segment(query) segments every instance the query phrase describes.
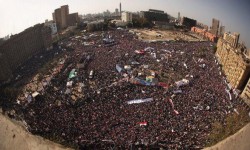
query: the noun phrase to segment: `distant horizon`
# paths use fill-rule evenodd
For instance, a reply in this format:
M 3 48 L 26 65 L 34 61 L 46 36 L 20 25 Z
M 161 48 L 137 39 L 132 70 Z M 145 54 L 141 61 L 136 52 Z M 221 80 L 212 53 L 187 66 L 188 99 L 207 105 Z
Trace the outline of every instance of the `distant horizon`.
M 89 0 L 82 1 L 78 0 L 65 0 L 57 1 L 53 0 L 51 1 L 47 0 L 41 1 L 27 0 L 21 1 L 15 0 L 3 1 L 5 0 L 0 0 L 1 3 L 0 8 L 0 17 L 2 21 L 0 25 L 0 38 L 13 34 L 17 34 L 34 25 L 40 23 L 44 23 L 46 19 L 52 20 L 52 15 L 53 11 L 63 5 L 69 5 L 69 13 L 78 12 L 79 15 L 99 13 L 102 13 L 107 10 L 114 12 L 116 8 L 120 9 L 119 8 L 120 1 L 122 4 L 122 11 L 127 11 L 136 12 L 145 11 L 149 9 L 153 9 L 162 10 L 166 13 L 173 17 L 177 18 L 179 11 L 182 18 L 183 16 L 197 20 L 197 22 L 203 23 L 209 27 L 212 25 L 212 18 L 220 20 L 220 25 L 226 26 L 226 32 L 230 31 L 230 32 L 234 33 L 235 32 L 240 33 L 240 41 L 243 41 L 248 48 L 250 48 L 250 31 L 248 27 L 250 23 L 249 11 L 247 5 L 248 4 L 246 0 L 222 0 L 218 1 L 214 0 L 207 1 L 193 0 L 189 0 L 188 2 L 184 0 L 157 0 L 153 1 L 147 0 L 138 0 L 134 1 L 130 0 L 122 0 L 118 1 L 114 0 L 97 0 L 93 1 Z

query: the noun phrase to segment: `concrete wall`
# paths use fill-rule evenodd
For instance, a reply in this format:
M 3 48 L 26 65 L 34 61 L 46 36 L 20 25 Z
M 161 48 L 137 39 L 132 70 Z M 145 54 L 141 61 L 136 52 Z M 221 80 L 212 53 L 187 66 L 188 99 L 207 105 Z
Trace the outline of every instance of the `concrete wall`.
M 59 7 L 61 8 L 55 9 L 56 10 L 52 13 L 53 17 L 53 21 L 55 21 L 57 25 L 57 31 L 59 31 L 68 27 L 69 26 L 75 26 L 77 22 L 78 24 L 79 22 L 79 20 L 78 13 L 75 13 L 69 14 L 69 7 L 68 5 L 64 5 L 64 6 Z
M 189 29 L 190 29 L 195 26 L 196 26 L 197 22 L 196 20 L 186 17 L 182 17 L 181 22 L 181 24 L 185 26 Z
M 54 12 L 54 15 L 52 16 L 56 16 L 54 18 L 55 23 L 56 21 L 57 28 L 59 31 L 62 27 L 62 23 L 61 10 L 59 7 L 58 10 L 57 8 Z
M 0 125 L 1 123 L 0 132 L 0 149 L 3 150 L 71 150 L 70 148 L 66 148 L 61 145 L 57 144 L 38 136 L 33 135 L 29 133 L 22 127 L 8 118 L 4 116 L 0 113 Z
M 250 123 L 248 124 L 240 130 L 238 132 L 222 141 L 211 147 L 205 148 L 203 149 L 206 150 L 249 150 L 250 148 Z

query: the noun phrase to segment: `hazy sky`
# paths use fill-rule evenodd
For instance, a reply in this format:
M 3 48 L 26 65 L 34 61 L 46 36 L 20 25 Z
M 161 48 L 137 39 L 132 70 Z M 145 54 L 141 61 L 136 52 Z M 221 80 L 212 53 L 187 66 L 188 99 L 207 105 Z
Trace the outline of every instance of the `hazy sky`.
M 80 14 L 95 13 L 102 12 L 108 9 L 112 12 L 114 12 L 115 8 L 119 8 L 119 3 L 122 2 L 122 10 L 131 11 L 138 11 L 152 9 L 158 9 L 163 10 L 176 18 L 179 11 L 182 16 L 186 16 L 190 18 L 196 19 L 198 21 L 211 26 L 212 18 L 215 18 L 220 20 L 222 24 L 226 26 L 226 31 L 237 32 L 241 33 L 241 40 L 245 42 L 250 49 L 250 31 L 248 28 L 250 25 L 250 6 L 247 0 L 0 0 L 0 37 L 2 37 L 12 33 L 13 34 L 18 33 L 22 31 L 26 28 L 32 26 L 37 23 L 41 23 L 45 21 L 45 19 L 52 19 L 52 13 L 55 9 L 60 7 L 62 5 L 69 4 L 69 13 L 77 12 Z

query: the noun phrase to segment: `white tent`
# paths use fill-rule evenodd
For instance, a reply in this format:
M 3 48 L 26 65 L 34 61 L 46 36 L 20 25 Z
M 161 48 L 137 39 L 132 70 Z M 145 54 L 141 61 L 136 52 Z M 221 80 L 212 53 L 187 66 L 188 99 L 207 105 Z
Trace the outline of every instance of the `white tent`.
M 40 94 L 41 93 L 35 92 L 33 94 L 32 92 L 32 97 L 34 97 L 34 98 Z

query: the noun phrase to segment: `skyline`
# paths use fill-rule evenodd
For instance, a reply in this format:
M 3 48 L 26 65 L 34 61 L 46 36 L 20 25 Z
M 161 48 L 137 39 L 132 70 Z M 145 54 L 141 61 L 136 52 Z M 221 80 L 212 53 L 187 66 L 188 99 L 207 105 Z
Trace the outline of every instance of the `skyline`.
M 98 0 L 94 1 L 88 0 L 83 1 L 77 0 L 70 0 L 52 1 L 46 0 L 42 1 L 28 0 L 20 1 L 16 0 L 12 0 L 8 1 L 0 0 L 1 4 L 0 9 L 0 17 L 3 21 L 0 25 L 0 37 L 3 37 L 7 35 L 19 33 L 29 27 L 34 25 L 38 23 L 43 23 L 47 19 L 52 21 L 52 12 L 57 8 L 63 5 L 69 5 L 69 13 L 76 12 L 81 15 L 91 13 L 101 13 L 107 10 L 114 12 L 117 7 L 119 10 L 119 3 L 122 2 L 122 11 L 132 11 L 130 12 L 144 11 L 150 9 L 156 9 L 163 10 L 170 15 L 174 17 L 177 17 L 179 11 L 182 17 L 189 17 L 207 25 L 210 27 L 212 24 L 212 18 L 220 19 L 220 25 L 226 26 L 226 31 L 236 32 L 240 33 L 240 41 L 245 42 L 246 46 L 250 49 L 250 32 L 248 29 L 248 25 L 250 25 L 250 17 L 248 16 L 249 12 L 247 2 L 246 0 L 222 0 L 218 1 L 214 0 L 207 1 L 193 0 L 185 1 L 187 0 L 157 0 L 153 1 L 147 0 L 138 0 L 134 1 L 130 0 L 119 0 L 121 1 L 113 0 Z

